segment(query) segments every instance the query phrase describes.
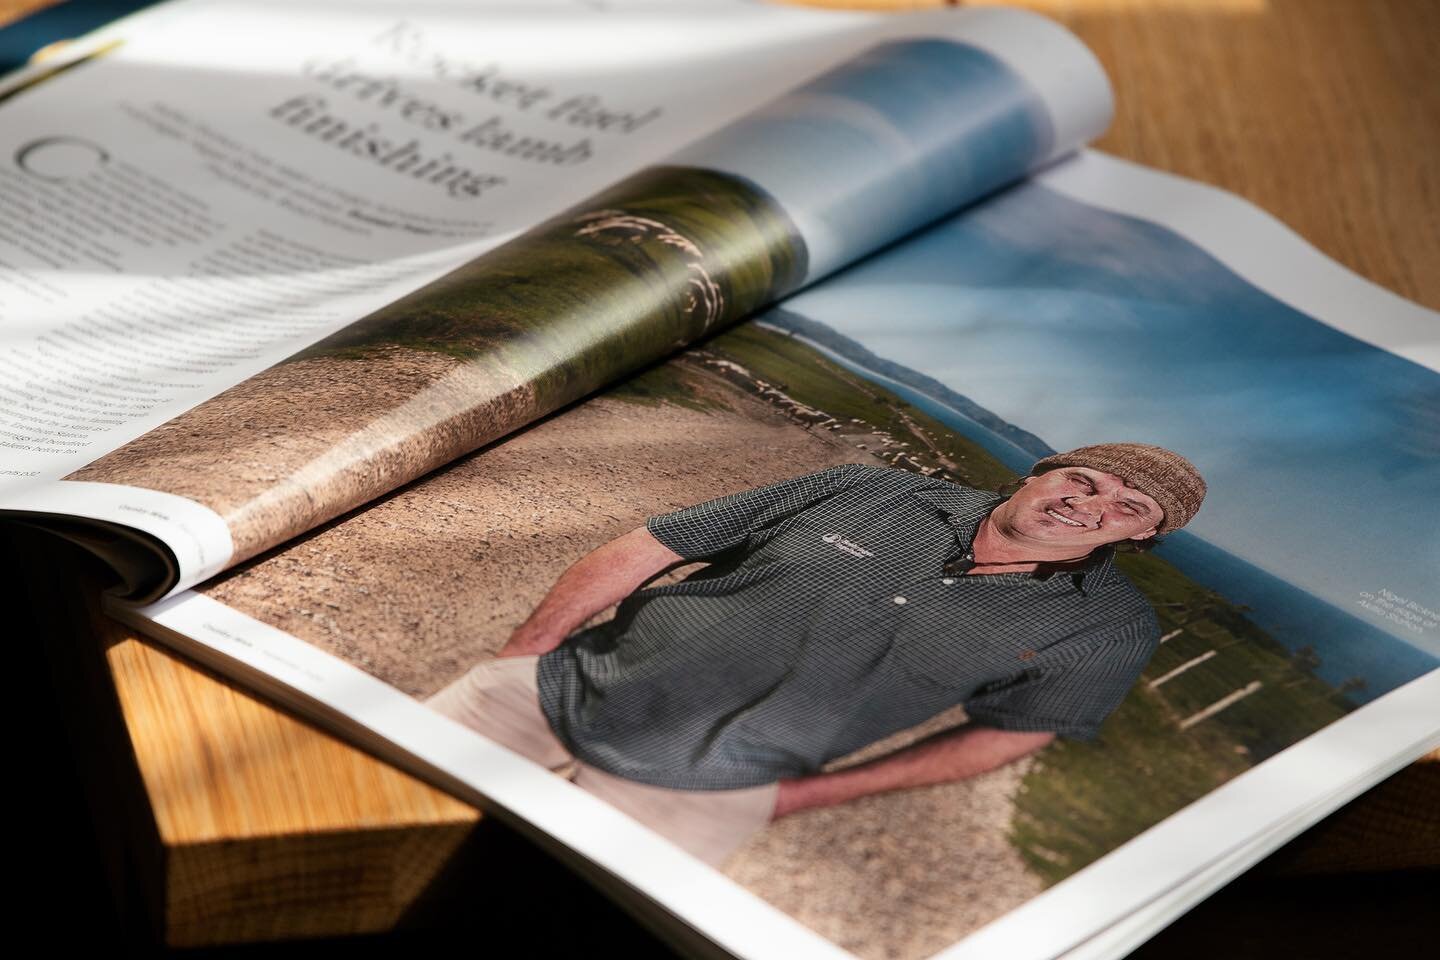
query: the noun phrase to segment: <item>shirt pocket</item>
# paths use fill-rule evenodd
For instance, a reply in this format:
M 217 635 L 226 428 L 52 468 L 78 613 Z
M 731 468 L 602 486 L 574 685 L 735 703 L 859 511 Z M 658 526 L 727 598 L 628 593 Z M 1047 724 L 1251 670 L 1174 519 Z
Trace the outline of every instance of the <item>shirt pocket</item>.
M 996 619 L 994 623 L 966 608 L 953 593 L 958 584 L 944 582 L 947 577 L 913 583 L 876 603 L 890 606 L 889 623 L 891 656 L 897 668 L 910 678 L 927 685 L 966 693 L 995 678 L 1017 675 L 1032 666 L 1039 653 L 1027 647 L 1025 638 Z

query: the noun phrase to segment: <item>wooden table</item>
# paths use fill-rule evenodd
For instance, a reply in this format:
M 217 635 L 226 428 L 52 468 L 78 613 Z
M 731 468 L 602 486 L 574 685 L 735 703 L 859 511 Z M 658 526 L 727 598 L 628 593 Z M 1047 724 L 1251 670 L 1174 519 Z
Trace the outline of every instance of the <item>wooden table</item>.
M 68 621 L 44 624 L 79 741 L 95 743 L 87 776 L 119 884 L 167 945 L 200 945 L 392 929 L 413 910 L 479 824 L 479 812 L 317 730 L 85 607 L 80 582 L 41 577 L 39 609 L 70 610 Z M 1117 119 L 1098 147 L 1121 156 L 1226 188 L 1264 207 L 1339 262 L 1403 296 L 1440 310 L 1440 184 L 1434 158 L 1440 157 L 1440 3 L 1354 0 L 1032 0 L 1020 3 L 1066 23 L 1099 55 L 1117 88 Z M 1437 838 L 1420 791 L 1434 803 L 1438 752 L 1345 809 L 1267 868 L 1292 874 L 1339 869 L 1392 869 L 1435 862 Z M 44 3 L 0 0 L 0 21 Z M 929 4 L 834 4 L 838 6 L 924 6 Z

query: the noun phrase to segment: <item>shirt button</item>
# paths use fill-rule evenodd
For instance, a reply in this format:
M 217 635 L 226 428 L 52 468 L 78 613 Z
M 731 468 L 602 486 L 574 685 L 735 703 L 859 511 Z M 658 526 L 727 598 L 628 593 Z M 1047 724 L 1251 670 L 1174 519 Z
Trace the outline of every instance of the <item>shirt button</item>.
M 943 578 L 941 582 L 946 585 L 951 585 L 955 583 L 955 578 L 947 577 Z
M 906 597 L 898 595 L 893 597 L 893 602 L 897 604 L 904 604 L 908 602 Z

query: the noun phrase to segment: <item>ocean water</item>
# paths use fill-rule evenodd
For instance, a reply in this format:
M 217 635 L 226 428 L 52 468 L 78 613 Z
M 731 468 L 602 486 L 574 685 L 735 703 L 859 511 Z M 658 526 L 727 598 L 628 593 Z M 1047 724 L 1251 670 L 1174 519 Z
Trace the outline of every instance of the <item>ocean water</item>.
M 1198 582 L 1236 603 L 1249 608 L 1246 615 L 1290 651 L 1309 644 L 1321 659 L 1315 674 L 1334 685 L 1356 675 L 1365 679 L 1366 687 L 1348 694 L 1350 700 L 1361 705 L 1440 666 L 1440 659 L 1408 642 L 1270 574 L 1212 544 L 1182 531 L 1168 538 L 1155 553 Z

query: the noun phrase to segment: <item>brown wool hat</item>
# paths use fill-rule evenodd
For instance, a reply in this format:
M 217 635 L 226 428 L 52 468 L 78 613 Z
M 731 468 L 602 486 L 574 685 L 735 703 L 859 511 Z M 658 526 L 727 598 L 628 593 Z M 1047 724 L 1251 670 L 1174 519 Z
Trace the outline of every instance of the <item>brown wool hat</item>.
M 1115 475 L 1154 499 L 1164 512 L 1164 517 L 1156 530 L 1159 535 L 1184 527 L 1198 512 L 1206 492 L 1206 484 L 1193 464 L 1178 454 L 1157 446 L 1134 443 L 1113 443 L 1087 446 L 1049 456 L 1038 461 L 1031 470 L 1033 476 L 1056 468 L 1068 466 L 1086 467 Z

